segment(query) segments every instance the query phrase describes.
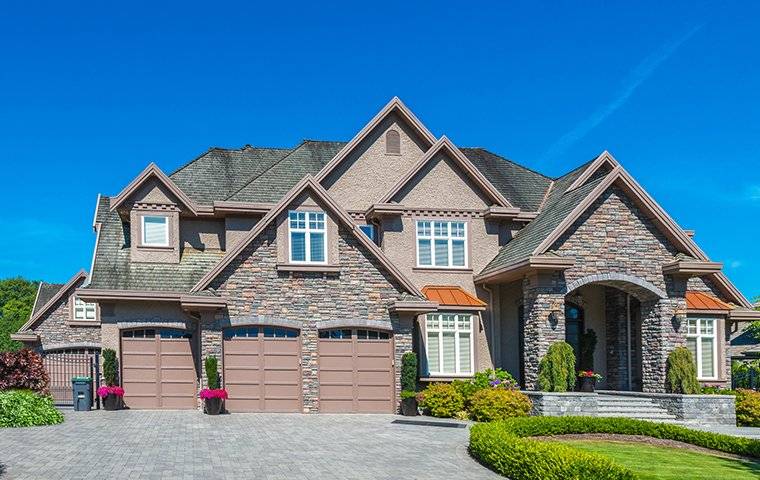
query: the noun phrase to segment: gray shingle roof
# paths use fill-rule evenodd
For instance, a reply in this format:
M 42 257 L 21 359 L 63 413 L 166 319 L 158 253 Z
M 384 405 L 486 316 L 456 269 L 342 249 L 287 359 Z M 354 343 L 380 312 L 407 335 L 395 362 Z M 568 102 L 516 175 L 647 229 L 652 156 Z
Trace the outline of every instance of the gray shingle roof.
M 87 288 L 98 289 L 140 290 L 155 291 L 188 292 L 194 284 L 222 258 L 224 252 L 185 250 L 178 264 L 143 263 L 131 263 L 128 236 L 117 212 L 111 212 L 103 219 L 90 284 Z M 110 201 L 109 197 L 100 197 L 106 210 Z
M 526 211 L 537 211 L 552 180 L 550 178 L 519 165 L 507 159 L 482 148 L 460 148 L 462 152 L 511 204 Z
M 570 213 L 601 182 L 604 178 L 598 178 L 570 192 L 555 197 L 553 201 L 547 203 L 546 208 L 532 221 L 525 227 L 508 243 L 503 247 L 489 264 L 483 270 L 483 274 L 527 258 L 541 243 Z
M 64 284 L 54 284 L 41 282 L 40 285 L 36 303 L 35 303 L 32 314 L 33 315 L 43 306 L 59 292 L 61 288 L 63 288 Z

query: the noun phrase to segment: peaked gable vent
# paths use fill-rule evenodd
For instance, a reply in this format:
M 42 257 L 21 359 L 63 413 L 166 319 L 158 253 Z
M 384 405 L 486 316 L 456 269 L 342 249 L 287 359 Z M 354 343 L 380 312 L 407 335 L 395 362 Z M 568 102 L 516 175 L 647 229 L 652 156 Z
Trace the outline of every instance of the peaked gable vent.
M 393 154 L 397 155 L 401 154 L 401 144 L 400 135 L 398 131 L 392 129 L 387 131 L 386 136 L 386 154 Z

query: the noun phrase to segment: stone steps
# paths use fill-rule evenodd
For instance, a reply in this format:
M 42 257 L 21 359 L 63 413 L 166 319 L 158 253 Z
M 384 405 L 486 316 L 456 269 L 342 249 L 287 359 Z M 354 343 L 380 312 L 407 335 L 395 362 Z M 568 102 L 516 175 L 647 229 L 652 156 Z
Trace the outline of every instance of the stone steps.
M 603 394 L 598 394 L 598 411 L 597 415 L 600 417 L 619 417 L 670 423 L 677 423 L 677 418 L 666 409 L 650 399 L 631 396 Z

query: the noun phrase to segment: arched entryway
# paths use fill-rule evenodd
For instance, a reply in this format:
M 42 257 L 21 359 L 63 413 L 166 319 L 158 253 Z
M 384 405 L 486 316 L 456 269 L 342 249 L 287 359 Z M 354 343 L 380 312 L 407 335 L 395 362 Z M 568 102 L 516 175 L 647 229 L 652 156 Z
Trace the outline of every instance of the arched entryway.
M 663 291 L 645 280 L 629 275 L 612 273 L 584 277 L 569 283 L 565 297 L 565 337 L 576 353 L 576 365 L 578 369 L 590 369 L 604 376 L 599 386 L 604 389 L 641 391 L 643 386 L 642 365 L 642 304 L 651 304 L 667 296 Z

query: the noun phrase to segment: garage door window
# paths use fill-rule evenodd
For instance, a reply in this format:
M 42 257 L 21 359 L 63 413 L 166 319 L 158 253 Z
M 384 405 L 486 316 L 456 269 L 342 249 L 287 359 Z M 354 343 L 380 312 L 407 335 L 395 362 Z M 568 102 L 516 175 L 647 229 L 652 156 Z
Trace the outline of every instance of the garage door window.
M 443 314 L 428 314 L 426 320 L 426 347 L 428 371 L 429 375 L 471 375 L 473 367 L 472 314 Z
M 155 329 L 141 329 L 139 330 L 128 330 L 123 332 L 123 337 L 128 338 L 155 338 Z
M 234 338 L 254 338 L 258 337 L 259 330 L 258 327 L 238 327 L 224 330 L 224 339 L 227 340 Z
M 160 338 L 165 339 L 189 339 L 193 337 L 191 333 L 179 330 L 169 330 L 165 329 L 160 331 Z
M 264 338 L 297 338 L 297 331 L 292 329 L 273 327 L 264 327 Z
M 324 339 L 351 339 L 351 329 L 331 329 L 329 330 L 321 330 L 319 333 L 319 338 Z
M 357 338 L 360 340 L 385 340 L 389 339 L 389 334 L 388 332 L 372 330 L 363 330 L 361 329 L 357 331 Z

